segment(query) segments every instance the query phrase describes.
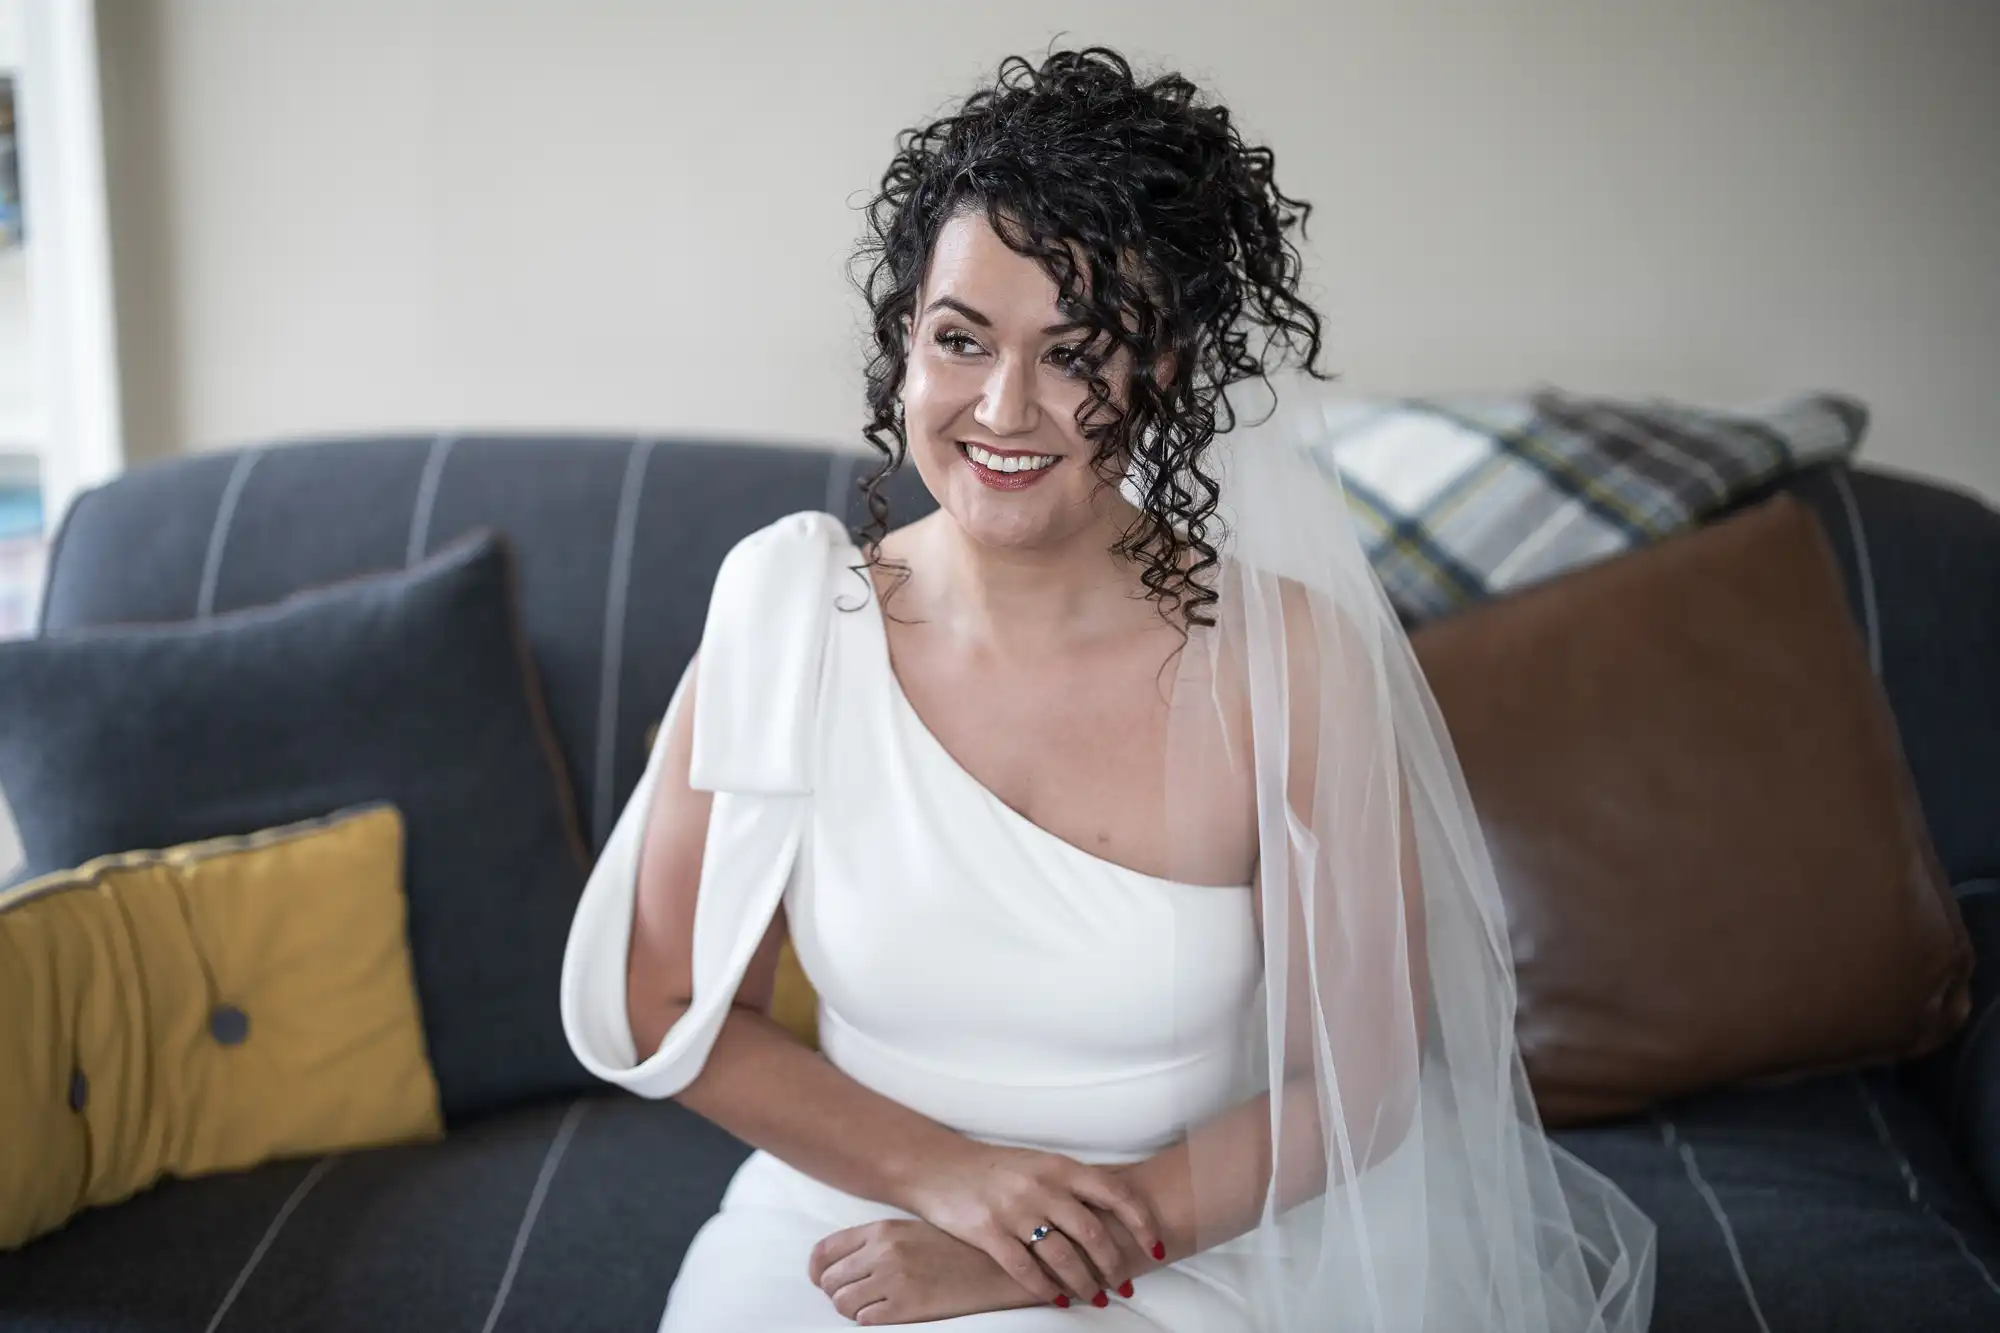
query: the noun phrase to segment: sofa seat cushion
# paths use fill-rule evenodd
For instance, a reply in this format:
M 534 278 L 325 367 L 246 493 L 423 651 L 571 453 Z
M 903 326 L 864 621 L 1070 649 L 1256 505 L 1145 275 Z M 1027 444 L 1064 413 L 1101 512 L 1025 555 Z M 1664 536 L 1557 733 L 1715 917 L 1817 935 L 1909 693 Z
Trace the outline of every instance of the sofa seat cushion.
M 557 1328 L 585 1333 L 654 1333 L 687 1243 L 714 1209 L 745 1148 L 681 1107 L 609 1095 L 536 1108 L 458 1128 L 442 1144 L 381 1150 L 169 1185 L 114 1208 L 99 1210 L 0 1260 L 0 1333 L 295 1329 L 309 1331 L 482 1330 L 497 1303 L 496 1333 Z M 1950 1333 L 2000 1328 L 2000 1225 L 1964 1178 L 1931 1115 L 1886 1076 L 1873 1074 L 1670 1103 L 1648 1119 L 1562 1133 L 1565 1144 L 1618 1181 L 1659 1224 L 1660 1269 L 1654 1333 L 1743 1333 L 1795 1329 L 1842 1333 L 1908 1327 Z
M 1946 1333 L 2000 1328 L 2000 1224 L 1963 1171 L 1933 1113 L 1888 1073 L 1821 1078 L 1784 1087 L 1737 1090 L 1665 1104 L 1643 1120 L 1562 1132 L 1558 1140 L 1620 1184 L 1660 1228 L 1655 1333 L 1766 1333 L 1791 1329 L 1838 1333 L 1907 1329 Z
M 642 1101 L 619 1094 L 546 1104 L 457 1126 L 443 1142 L 271 1165 L 238 1174 L 169 1183 L 123 1204 L 86 1213 L 59 1231 L 0 1258 L 0 1333 L 103 1333 L 144 1328 L 150 1333 L 345 1330 L 372 1333 L 479 1333 L 498 1304 L 495 1333 L 561 1329 L 585 1333 L 653 1333 L 693 1232 L 714 1212 L 729 1177 L 748 1151 L 734 1139 L 674 1104 Z

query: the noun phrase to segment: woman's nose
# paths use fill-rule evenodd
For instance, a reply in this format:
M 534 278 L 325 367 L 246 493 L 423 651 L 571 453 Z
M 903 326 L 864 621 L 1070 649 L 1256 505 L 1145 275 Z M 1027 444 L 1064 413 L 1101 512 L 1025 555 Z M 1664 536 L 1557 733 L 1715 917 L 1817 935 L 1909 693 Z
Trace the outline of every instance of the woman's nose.
M 974 412 L 975 421 L 997 436 L 1020 435 L 1032 430 L 1037 423 L 1038 410 L 1034 401 L 1031 371 L 1016 358 L 1003 356 L 996 358 L 985 381 L 981 398 Z

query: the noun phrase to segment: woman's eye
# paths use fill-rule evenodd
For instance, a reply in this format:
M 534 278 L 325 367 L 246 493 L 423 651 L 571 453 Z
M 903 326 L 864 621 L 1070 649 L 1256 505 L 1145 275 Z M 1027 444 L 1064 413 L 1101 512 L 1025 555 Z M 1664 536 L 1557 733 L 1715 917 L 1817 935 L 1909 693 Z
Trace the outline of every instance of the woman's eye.
M 956 330 L 943 330 L 936 334 L 934 341 L 939 346 L 951 354 L 959 356 L 968 355 L 977 350 L 978 346 L 970 337 Z
M 1068 375 L 1083 377 L 1095 372 L 1098 367 L 1096 360 L 1079 347 L 1065 345 L 1052 348 L 1048 354 L 1049 361 L 1059 370 Z

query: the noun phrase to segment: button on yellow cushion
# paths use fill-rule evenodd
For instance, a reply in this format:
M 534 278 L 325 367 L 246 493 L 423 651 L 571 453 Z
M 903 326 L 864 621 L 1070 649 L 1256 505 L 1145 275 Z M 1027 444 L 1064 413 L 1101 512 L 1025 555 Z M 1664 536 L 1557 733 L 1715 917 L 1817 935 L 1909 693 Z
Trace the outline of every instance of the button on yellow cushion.
M 375 806 L 262 833 L 98 860 L 0 893 L 0 1248 L 17 1245 L 62 1223 L 81 1207 L 117 1202 L 161 1179 L 241 1168 L 272 1158 L 434 1138 L 443 1133 L 436 1085 L 426 1058 L 405 931 L 402 820 L 394 808 Z

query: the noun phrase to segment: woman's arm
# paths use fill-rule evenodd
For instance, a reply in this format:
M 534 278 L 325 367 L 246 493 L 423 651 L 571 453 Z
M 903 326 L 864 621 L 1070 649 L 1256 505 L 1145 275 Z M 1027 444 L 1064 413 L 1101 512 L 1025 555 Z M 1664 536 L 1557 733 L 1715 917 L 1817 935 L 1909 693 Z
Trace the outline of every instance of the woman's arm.
M 918 1163 L 956 1147 L 962 1136 L 850 1079 L 767 1016 L 786 927 L 782 905 L 750 963 L 720 1034 L 701 1071 L 676 1099 L 741 1138 L 841 1190 L 897 1206 Z M 695 909 L 713 795 L 689 786 L 696 684 L 692 666 L 683 704 L 674 719 L 641 850 L 627 981 L 628 1011 L 636 1050 L 651 1053 L 690 1006 L 693 993 L 692 943 Z
M 1068 1233 L 1103 1273 L 1124 1277 L 1117 1236 L 1090 1213 L 1090 1205 L 1111 1208 L 1149 1246 L 1156 1231 L 1136 1191 L 1105 1169 L 976 1142 L 854 1081 L 767 1016 L 786 925 L 781 908 L 752 960 L 704 1066 L 676 1100 L 747 1142 L 835 1188 L 917 1214 L 989 1253 L 1024 1289 L 1051 1302 L 1061 1290 L 1035 1260 L 1040 1258 L 1075 1295 L 1087 1301 L 1099 1285 L 1075 1251 L 1045 1242 L 1031 1256 L 1019 1239 L 1029 1229 L 1009 1221 L 1003 1235 L 991 1220 L 995 1200 L 1013 1198 L 1040 1217 L 1064 1215 L 1052 1199 L 1080 1195 Z M 712 796 L 689 785 L 696 683 L 692 673 L 671 729 L 642 846 L 627 975 L 628 1016 L 637 1052 L 649 1055 L 688 1009 L 693 995 L 693 926 Z
M 1272 1181 L 1277 1188 L 1276 1211 L 1285 1211 L 1325 1191 L 1329 1178 L 1320 1098 L 1325 1072 L 1314 1050 L 1314 1027 L 1307 988 L 1294 986 L 1288 999 L 1286 1079 L 1278 1090 L 1280 1141 L 1273 1169 L 1271 1092 L 1261 1093 L 1218 1114 L 1170 1148 L 1122 1169 L 1149 1199 L 1165 1233 L 1168 1262 L 1246 1233 L 1259 1223 Z M 1400 1033 L 1332 1035 L 1356 1173 L 1367 1170 L 1399 1145 L 1410 1127 L 1416 1103 L 1415 1069 L 1407 1064 Z M 1407 981 L 1390 966 L 1362 987 L 1343 987 L 1350 1003 L 1359 991 L 1373 985 L 1378 995 L 1394 995 L 1393 987 L 1409 988 L 1408 1012 L 1419 1044 L 1427 1021 L 1424 997 L 1428 995 L 1421 884 L 1407 792 L 1403 800 L 1401 892 L 1409 938 Z M 1372 1008 L 1386 1026 L 1399 1007 L 1392 1003 Z M 1291 976 L 1298 977 L 1304 964 L 1302 947 L 1294 949 Z M 1303 933 L 1296 918 L 1287 938 L 1302 943 Z

